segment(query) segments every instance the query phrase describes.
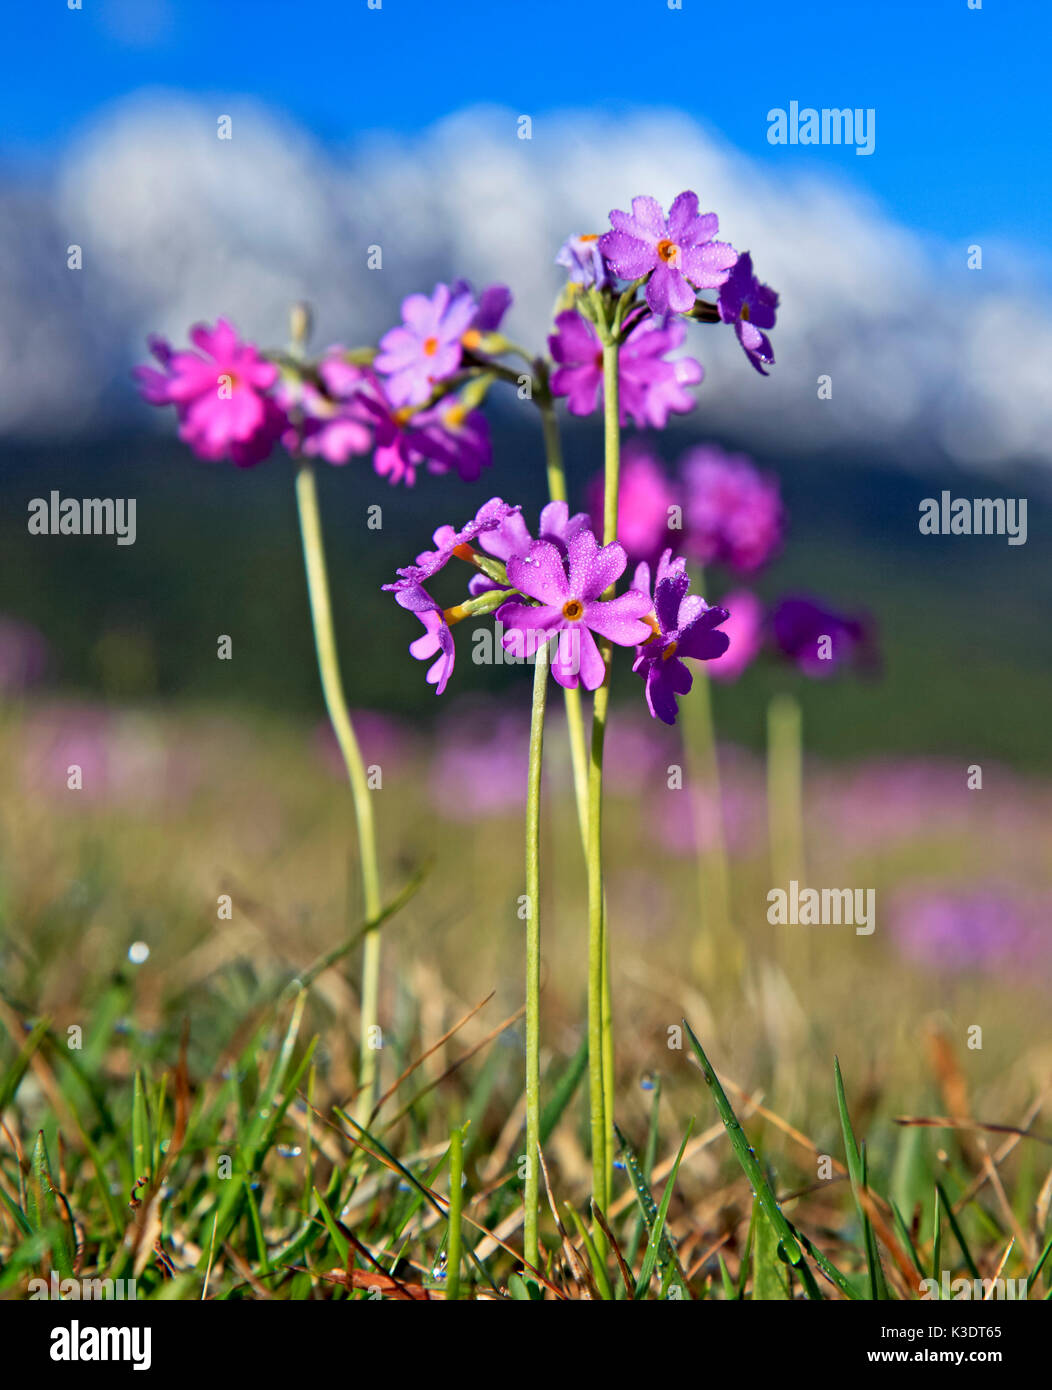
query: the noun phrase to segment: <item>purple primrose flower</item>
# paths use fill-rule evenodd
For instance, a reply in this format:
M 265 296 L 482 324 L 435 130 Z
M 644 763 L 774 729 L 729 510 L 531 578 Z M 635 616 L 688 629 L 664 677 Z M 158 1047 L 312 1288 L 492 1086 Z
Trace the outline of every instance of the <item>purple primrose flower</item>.
M 470 292 L 463 288 L 456 292 L 440 282 L 430 298 L 420 293 L 408 296 L 402 303 L 402 324 L 388 331 L 380 342 L 380 350 L 374 362 L 376 369 L 387 377 L 387 396 L 395 407 L 424 404 L 429 398 L 435 383 L 451 376 L 461 364 L 462 339 L 479 310 Z
M 653 616 L 647 619 L 653 631 L 638 648 L 633 668 L 645 681 L 645 695 L 651 714 L 668 724 L 674 724 L 677 716 L 676 696 L 688 694 L 693 684 L 693 675 L 681 659 L 709 660 L 720 657 L 728 650 L 728 634 L 716 630 L 729 616 L 725 608 L 708 605 L 701 596 L 688 594 L 689 580 L 683 558 L 671 559 L 671 550 L 665 550 L 658 563 L 655 578 Z M 649 595 L 651 578 L 649 565 L 644 561 L 636 569 L 633 586 Z
M 767 375 L 764 364 L 773 364 L 775 359 L 771 342 L 763 330 L 774 327 L 779 297 L 776 292 L 760 282 L 753 272 L 750 252 L 742 253 L 719 292 L 718 309 L 721 320 L 725 323 L 734 325 L 737 337 L 750 362 L 760 374 Z
M 583 527 L 570 538 L 565 557 L 559 547 L 551 541 L 535 540 L 526 555 L 510 557 L 507 566 L 509 582 L 523 594 L 538 601 L 536 606 L 513 600 L 502 605 L 495 616 L 506 630 L 501 642 L 516 657 L 531 657 L 541 642 L 559 633 L 559 641 L 551 670 L 557 682 L 567 688 L 577 688 L 579 681 L 589 690 L 596 690 L 605 678 L 605 664 L 592 633 L 626 647 L 645 641 L 649 630 L 641 620 L 651 607 L 648 595 L 632 590 L 606 601 L 600 596 L 615 583 L 628 565 L 624 549 L 616 543 L 600 548 L 591 530 Z
M 609 215 L 613 230 L 600 237 L 599 249 L 619 278 L 632 281 L 650 275 L 646 290 L 646 301 L 653 314 L 686 313 L 694 307 L 697 289 L 721 287 L 738 256 L 731 245 L 712 240 L 718 230 L 718 217 L 713 213 L 699 214 L 697 194 L 686 190 L 673 201 L 667 220 L 660 204 L 650 196 L 633 198 L 631 212 L 612 210 Z

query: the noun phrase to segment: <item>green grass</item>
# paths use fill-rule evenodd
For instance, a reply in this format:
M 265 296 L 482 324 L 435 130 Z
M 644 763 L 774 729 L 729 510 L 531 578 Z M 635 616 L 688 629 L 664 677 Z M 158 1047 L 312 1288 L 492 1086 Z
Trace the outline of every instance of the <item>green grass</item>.
M 155 724 L 159 738 L 174 745 L 185 736 L 207 756 L 208 775 L 183 804 L 58 803 L 8 784 L 0 838 L 0 1298 L 25 1299 L 35 1278 L 135 1279 L 139 1299 L 553 1299 L 854 1300 L 918 1298 L 921 1279 L 1028 1279 L 1031 1301 L 1051 1296 L 1052 1148 L 1041 1104 L 1048 1060 L 1041 987 L 963 975 L 952 981 L 903 962 L 883 937 L 824 939 L 809 961 L 775 949 L 763 917 L 765 869 L 749 851 L 734 857 L 735 939 L 712 944 L 697 939 L 694 864 L 643 847 L 638 799 L 611 791 L 608 821 L 619 1153 L 607 1211 L 591 1206 L 583 1026 L 584 906 L 572 800 L 553 734 L 544 846 L 540 1268 L 522 1267 L 523 1107 L 519 813 L 495 813 L 486 823 L 446 820 L 420 802 L 420 769 L 390 779 L 379 807 L 390 899 L 380 918 L 386 956 L 380 1102 L 367 1124 L 356 1123 L 357 955 L 363 936 L 344 789 L 306 752 L 302 731 L 275 723 L 247 726 L 234 738 L 186 717 Z M 997 854 L 984 827 L 946 839 L 934 825 L 928 846 L 815 847 L 842 880 L 893 886 L 940 855 L 958 878 Z M 895 1122 L 959 1114 L 964 1096 L 969 1116 L 1027 1133 Z M 150 960 L 133 967 L 126 950 L 137 939 L 150 944 Z M 966 1029 L 980 1020 L 986 1046 L 968 1050 Z M 233 898 L 232 920 L 215 916 L 221 892 Z M 0 737 L 15 751 L 20 729 L 11 721 Z M 644 862 L 648 875 L 642 899 L 632 873 Z

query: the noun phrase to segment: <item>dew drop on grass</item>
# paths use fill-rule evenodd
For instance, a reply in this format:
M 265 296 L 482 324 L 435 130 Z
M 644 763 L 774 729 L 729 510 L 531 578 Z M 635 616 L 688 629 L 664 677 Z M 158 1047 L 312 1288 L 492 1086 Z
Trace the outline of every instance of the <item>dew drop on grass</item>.
M 147 943 L 140 941 L 136 941 L 131 944 L 128 949 L 127 955 L 130 962 L 137 965 L 142 964 L 150 957 L 150 949 Z
M 277 1144 L 277 1151 L 280 1157 L 291 1158 L 299 1157 L 302 1153 L 302 1149 L 299 1145 L 289 1144 Z

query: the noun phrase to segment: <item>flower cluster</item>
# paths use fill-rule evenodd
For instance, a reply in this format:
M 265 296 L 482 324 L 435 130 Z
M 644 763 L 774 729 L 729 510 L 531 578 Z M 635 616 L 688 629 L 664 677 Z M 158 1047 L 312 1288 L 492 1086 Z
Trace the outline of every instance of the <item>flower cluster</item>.
M 402 323 L 384 335 L 377 351 L 330 347 L 313 366 L 280 354 L 264 354 L 253 344 L 243 341 L 228 320 L 220 319 L 214 329 L 198 324 L 189 333 L 195 350 L 177 351 L 163 338 L 152 336 L 149 346 L 158 366 L 141 366 L 134 371 L 142 395 L 149 403 L 176 407 L 180 436 L 203 460 L 229 459 L 240 467 L 251 467 L 265 460 L 279 441 L 291 452 L 339 465 L 372 452 L 375 471 L 393 483 L 413 483 L 419 468 L 435 474 L 455 473 L 472 482 L 492 460 L 489 427 L 470 392 L 458 392 L 460 375 L 479 376 L 490 344 L 512 299 L 506 286 L 490 286 L 476 298 L 466 281 L 452 285 L 438 284 L 431 296 L 409 295 L 402 304 Z
M 601 340 L 587 315 L 580 312 L 582 297 L 589 291 L 614 293 L 625 282 L 629 295 L 645 284 L 643 304 L 634 304 L 624 321 L 625 331 L 619 350 L 620 423 L 630 417 L 637 427 L 664 428 L 671 413 L 686 413 L 695 403 L 687 388 L 701 383 L 705 369 L 692 357 L 669 357 L 685 343 L 686 319 L 702 319 L 732 325 L 749 362 L 764 376 L 775 358 L 767 330 L 774 327 L 779 295 L 756 278 L 750 256 L 715 238 L 720 226 L 716 213 L 700 213 L 697 194 L 686 190 L 675 199 L 667 216 L 655 198 L 645 196 L 632 199 L 631 211 L 611 210 L 609 232 L 569 237 L 555 259 L 569 274 L 570 307 L 556 317 L 556 333 L 548 340 L 556 369 L 550 385 L 554 395 L 566 397 L 569 411 L 580 416 L 595 412 L 603 397 Z M 716 303 L 699 297 L 703 290 L 718 290 Z
M 557 682 L 566 688 L 597 689 L 606 677 L 606 661 L 596 639 L 635 650 L 634 670 L 643 678 L 647 703 L 653 716 L 671 724 L 676 718 L 676 696 L 689 692 L 693 678 L 683 659 L 711 660 L 727 653 L 729 637 L 716 629 L 730 616 L 725 608 L 712 606 L 690 592 L 684 559 L 664 553 L 651 585 L 650 568 L 644 563 L 637 568 L 631 588 L 617 596 L 614 591 L 629 562 L 621 543 L 600 546 L 584 512 L 570 517 L 566 503 L 552 502 L 541 513 L 538 537 L 532 536 L 518 508 L 493 497 L 462 527 L 443 526 L 434 534 L 435 549 L 419 553 L 414 564 L 399 570 L 397 580 L 383 587 L 423 622 L 426 632 L 409 645 L 415 658 L 434 661 L 426 678 L 442 694 L 454 667 L 455 651 L 452 628 L 466 617 L 495 613 L 503 648 L 516 660 L 531 660 L 543 643 L 552 644 L 551 670 Z M 469 599 L 444 609 L 424 587 L 455 557 L 480 569 L 469 585 Z
M 625 449 L 619 484 L 619 537 L 632 559 L 653 562 L 674 538 L 687 557 L 704 565 L 719 564 L 738 574 L 750 574 L 764 567 L 775 557 L 783 542 L 786 518 L 776 477 L 761 473 L 745 455 L 731 455 L 714 445 L 697 446 L 688 451 L 680 461 L 674 477 L 669 477 L 656 453 L 636 440 Z M 594 516 L 601 512 L 602 480 L 598 477 L 593 484 L 590 499 Z

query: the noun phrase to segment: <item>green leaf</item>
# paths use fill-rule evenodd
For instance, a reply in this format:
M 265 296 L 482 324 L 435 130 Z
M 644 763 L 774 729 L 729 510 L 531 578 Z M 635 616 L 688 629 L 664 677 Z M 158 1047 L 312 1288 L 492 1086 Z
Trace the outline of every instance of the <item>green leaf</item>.
M 735 1153 L 753 1191 L 776 1232 L 784 1254 L 791 1265 L 798 1267 L 804 1264 L 804 1257 L 791 1226 L 780 1209 L 765 1175 L 725 1093 L 689 1023 L 684 1021 L 691 1043 Z
M 26 1188 L 26 1214 L 33 1231 L 48 1233 L 56 1270 L 61 1278 L 73 1278 L 73 1246 L 67 1210 L 64 1203 L 60 1203 L 52 1177 L 44 1133 L 40 1130 L 34 1147 Z
M 135 1179 L 144 1178 L 152 1180 L 154 1170 L 153 1165 L 153 1142 L 149 1110 L 141 1071 L 137 1070 L 134 1077 L 132 1119 L 132 1137 L 133 1169 Z
M 851 1122 L 842 1075 L 838 1058 L 834 1056 L 834 1072 L 837 1102 L 845 1148 L 846 1160 L 857 1213 L 862 1228 L 870 1280 L 871 1298 L 885 1301 L 889 1296 L 872 1226 L 859 1194 L 867 1189 L 864 1156 L 857 1143 Z
M 763 1301 L 790 1301 L 791 1295 L 787 1267 L 778 1257 L 778 1237 L 758 1199 L 754 1197 L 753 1288 L 752 1299 Z
M 659 1208 L 656 1204 L 649 1185 L 630 1146 L 621 1131 L 615 1126 L 623 1157 L 635 1191 L 642 1216 L 649 1234 L 640 1273 L 637 1280 L 634 1298 L 641 1299 L 648 1289 L 655 1267 L 659 1267 L 663 1275 L 680 1288 L 681 1298 L 691 1298 L 684 1274 L 674 1247 L 665 1229 L 665 1223 L 680 1164 L 694 1126 L 691 1119 L 664 1191 Z

